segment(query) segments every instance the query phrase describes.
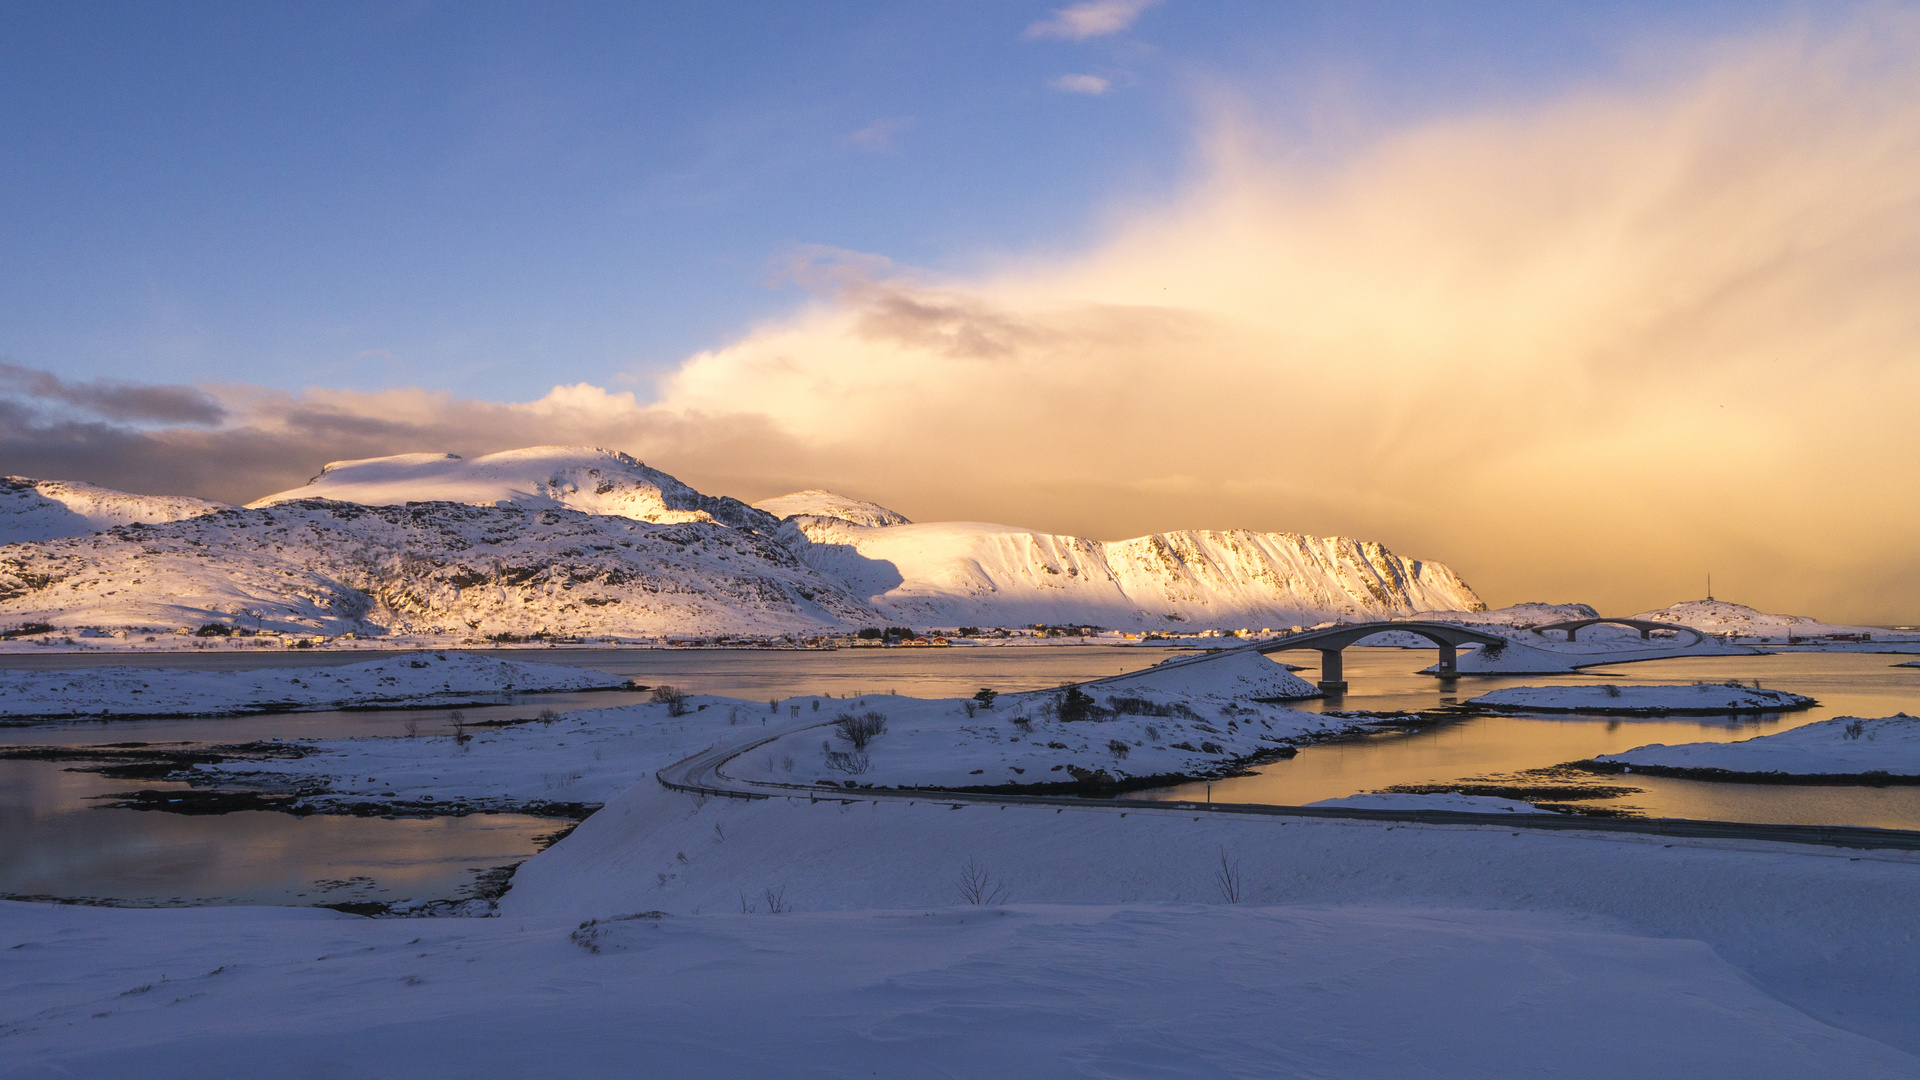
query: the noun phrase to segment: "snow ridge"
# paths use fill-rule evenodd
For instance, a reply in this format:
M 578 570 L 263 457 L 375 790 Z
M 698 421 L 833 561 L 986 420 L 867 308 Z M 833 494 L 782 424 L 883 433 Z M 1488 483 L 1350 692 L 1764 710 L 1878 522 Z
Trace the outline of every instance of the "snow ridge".
M 706 496 L 673 477 L 620 452 L 591 447 L 541 446 L 465 459 L 455 454 L 412 454 L 330 463 L 308 485 L 271 495 L 249 504 L 254 509 L 295 500 L 317 498 L 371 505 L 398 505 L 428 501 L 533 509 L 568 509 L 657 523 L 716 522 L 737 528 L 771 532 L 778 520 L 733 498 Z
M 169 522 L 202 515 L 225 508 L 227 504 L 181 496 L 154 496 L 126 493 L 78 481 L 41 480 L 16 476 L 0 477 L 0 545 L 81 536 L 128 524 Z

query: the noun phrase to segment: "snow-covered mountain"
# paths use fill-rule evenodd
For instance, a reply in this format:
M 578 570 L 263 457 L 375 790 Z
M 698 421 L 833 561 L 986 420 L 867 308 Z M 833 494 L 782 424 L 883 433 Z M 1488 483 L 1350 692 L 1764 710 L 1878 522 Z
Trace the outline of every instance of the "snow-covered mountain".
M 772 531 L 778 518 L 731 498 L 704 495 L 669 475 L 649 467 L 623 453 L 591 447 L 540 446 L 466 459 L 454 454 L 412 454 L 330 463 L 309 484 L 257 500 L 248 506 L 258 508 L 301 499 L 326 499 L 370 505 L 402 505 L 414 502 L 443 501 L 485 506 L 575 510 L 590 514 L 618 516 L 654 523 L 717 522 L 736 528 Z
M 226 504 L 188 497 L 137 495 L 75 481 L 39 480 L 8 475 L 0 478 L 0 544 L 45 540 L 85 535 L 125 524 L 166 522 L 194 517 L 225 508 Z
M 263 508 L 229 509 L 176 523 L 125 526 L 103 534 L 0 548 L 0 625 L 42 621 L 63 627 L 196 628 L 208 622 L 295 632 L 469 636 L 530 633 L 630 635 L 811 632 L 873 622 L 876 614 L 762 534 L 701 522 L 660 525 L 622 516 L 437 502 L 376 507 L 307 499 Z
M 810 633 L 885 624 L 918 626 L 1080 624 L 1142 629 L 1267 627 L 1484 607 L 1446 566 L 1403 559 L 1374 542 L 1243 531 L 1171 532 L 1112 543 L 980 523 L 916 524 L 882 506 L 815 490 L 764 501 L 759 507 L 703 494 L 622 454 L 584 448 L 544 447 L 474 458 L 421 454 L 333 464 L 304 488 L 169 524 L 131 525 L 103 534 L 16 545 L 0 552 L 0 623 L 46 622 L 61 626 L 193 628 L 208 622 L 314 632 L 468 637 L 503 633 L 625 636 Z
M 1110 542 L 981 523 L 957 522 L 868 526 L 833 517 L 802 515 L 788 519 L 787 528 L 806 541 L 794 545 L 801 559 L 898 621 L 918 625 L 1016 625 L 1084 623 L 1127 629 L 1284 626 L 1344 618 L 1392 617 L 1435 608 L 1481 609 L 1484 605 L 1446 566 L 1403 559 L 1375 542 L 1244 531 L 1180 531 Z

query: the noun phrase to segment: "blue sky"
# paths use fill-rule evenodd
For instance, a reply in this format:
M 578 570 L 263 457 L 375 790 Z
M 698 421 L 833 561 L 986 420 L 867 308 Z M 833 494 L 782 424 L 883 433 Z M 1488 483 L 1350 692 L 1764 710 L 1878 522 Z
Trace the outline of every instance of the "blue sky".
M 1073 250 L 1098 232 L 1113 206 L 1165 197 L 1193 177 L 1195 136 L 1211 103 L 1230 98 L 1308 148 L 1324 126 L 1392 125 L 1604 79 L 1645 43 L 1732 32 L 1779 11 L 1757 3 L 1269 3 L 1169 1 L 1144 8 L 1125 30 L 1078 40 L 1026 34 L 1055 11 L 1049 4 L 97 4 L 0 4 L 0 358 L 74 379 L 372 389 L 414 384 L 487 400 L 532 400 L 560 381 L 639 389 L 698 349 L 719 347 L 800 301 L 775 268 L 804 244 L 876 253 L 901 263 L 961 274 L 1001 257 Z M 1072 74 L 1108 81 L 1101 95 L 1056 88 Z

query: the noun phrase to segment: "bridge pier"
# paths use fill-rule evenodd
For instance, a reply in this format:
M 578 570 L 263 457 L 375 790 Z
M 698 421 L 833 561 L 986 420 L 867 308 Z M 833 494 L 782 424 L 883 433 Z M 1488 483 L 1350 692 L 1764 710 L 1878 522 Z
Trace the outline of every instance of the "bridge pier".
M 1318 688 L 1324 692 L 1344 692 L 1349 686 L 1344 678 L 1342 651 L 1338 649 L 1319 649 L 1322 660 Z
M 1458 674 L 1457 667 L 1457 646 L 1452 643 L 1442 642 L 1439 646 L 1439 674 L 1443 677 L 1454 676 Z

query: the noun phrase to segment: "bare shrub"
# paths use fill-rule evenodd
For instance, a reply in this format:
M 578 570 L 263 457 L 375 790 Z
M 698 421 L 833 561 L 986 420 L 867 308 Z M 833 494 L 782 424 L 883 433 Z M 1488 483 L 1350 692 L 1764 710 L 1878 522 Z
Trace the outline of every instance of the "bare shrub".
M 837 716 L 834 723 L 839 738 L 851 745 L 855 751 L 864 751 L 871 741 L 886 731 L 887 718 L 877 711 L 869 710 L 858 714 L 844 713 Z
M 963 707 L 966 714 L 970 719 L 976 715 L 978 704 L 970 700 L 963 703 Z
M 418 736 L 419 730 L 419 722 L 416 720 L 407 720 L 404 726 L 407 737 L 412 738 Z
M 1197 714 L 1185 703 L 1162 704 L 1145 698 L 1129 696 L 1116 696 L 1107 699 L 1106 705 L 1113 713 L 1123 715 L 1139 715 L 1157 717 L 1176 717 L 1197 718 Z M 1238 711 L 1233 706 L 1227 706 L 1223 711 Z
M 1157 741 L 1160 737 L 1160 732 L 1157 726 L 1149 724 L 1145 726 L 1144 733 L 1150 741 Z
M 1124 741 L 1117 739 L 1113 739 L 1108 742 L 1107 746 L 1110 753 L 1117 761 L 1128 757 L 1131 747 Z
M 829 751 L 825 754 L 825 764 L 827 768 L 851 775 L 865 774 L 871 767 L 870 757 L 864 753 L 856 751 Z
M 1239 860 L 1230 858 L 1223 846 L 1219 854 L 1219 865 L 1213 882 L 1225 903 L 1238 904 L 1243 897 L 1243 884 L 1240 864 Z
M 784 900 L 784 885 L 780 889 L 766 888 L 763 893 L 769 914 L 779 914 L 788 910 L 788 906 Z
M 964 902 L 976 906 L 1003 904 L 1008 899 L 1008 891 L 1004 882 L 994 881 L 986 867 L 971 856 L 961 870 L 958 883 L 959 893 Z
M 560 719 L 563 715 L 557 710 L 550 707 L 541 709 L 537 715 L 538 720 L 543 723 L 553 723 Z
M 1601 687 L 1608 698 L 1618 698 L 1622 696 L 1622 690 L 1616 685 L 1608 684 Z
M 1856 718 L 1850 720 L 1845 726 L 1843 730 L 1844 737 L 1851 740 L 1857 740 L 1863 736 L 1865 729 L 1865 720 Z
M 1016 716 L 1011 719 L 1012 723 L 1023 732 L 1030 733 L 1032 729 L 1032 721 L 1030 717 L 1024 716 Z
M 684 716 L 688 711 L 688 695 L 676 687 L 663 684 L 654 688 L 651 695 L 651 702 L 667 705 L 669 715 L 675 717 Z

